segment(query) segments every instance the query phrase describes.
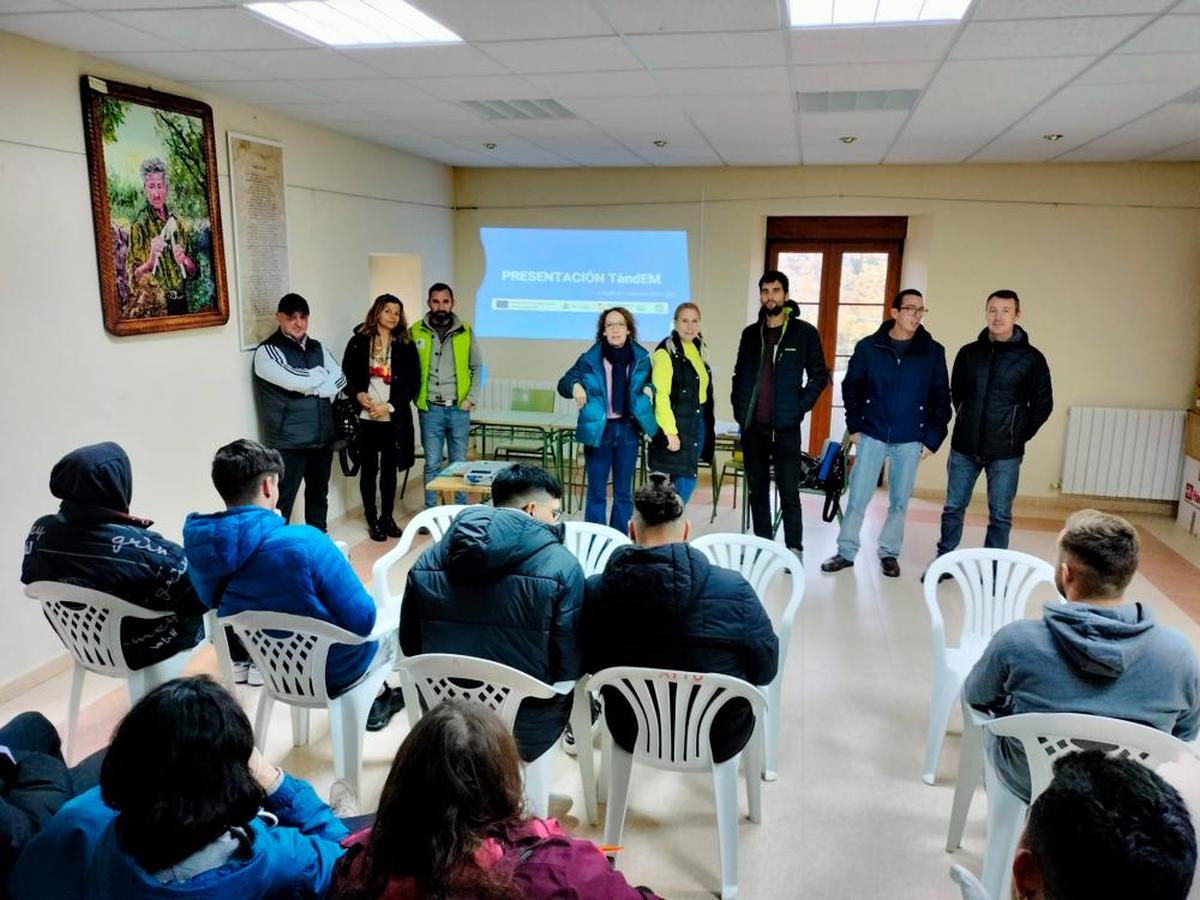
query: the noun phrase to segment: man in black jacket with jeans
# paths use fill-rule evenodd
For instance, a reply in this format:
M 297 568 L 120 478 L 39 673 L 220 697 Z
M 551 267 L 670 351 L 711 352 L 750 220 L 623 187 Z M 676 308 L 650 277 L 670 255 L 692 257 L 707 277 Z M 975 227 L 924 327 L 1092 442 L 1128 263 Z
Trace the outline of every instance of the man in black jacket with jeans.
M 732 382 L 732 407 L 740 429 L 754 534 L 769 538 L 774 536 L 770 507 L 770 468 L 773 462 L 780 496 L 786 545 L 799 555 L 803 550 L 803 528 L 799 489 L 802 421 L 829 382 L 829 375 L 816 328 L 800 318 L 798 306 L 788 298 L 789 282 L 785 273 L 768 269 L 759 280 L 761 310 L 757 321 L 742 332 Z
M 1053 406 L 1050 372 L 1044 355 L 1030 344 L 1027 333 L 1018 324 L 1021 301 L 1014 290 L 993 291 L 986 301 L 986 326 L 975 341 L 961 348 L 954 362 L 951 384 L 952 401 L 956 414 L 948 463 L 947 493 L 937 551 L 939 556 L 956 548 L 961 540 L 965 510 L 980 472 L 986 471 L 989 517 L 984 547 L 1007 549 L 1012 521 L 1012 504 L 1018 487 L 1019 471 L 1025 445 L 1048 419 Z

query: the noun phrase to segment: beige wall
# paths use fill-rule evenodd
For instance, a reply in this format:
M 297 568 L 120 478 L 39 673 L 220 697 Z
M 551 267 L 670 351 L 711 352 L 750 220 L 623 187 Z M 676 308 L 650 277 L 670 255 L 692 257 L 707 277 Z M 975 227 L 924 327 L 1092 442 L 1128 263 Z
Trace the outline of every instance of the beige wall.
M 18 585 L 21 545 L 32 519 L 57 507 L 46 486 L 50 465 L 67 450 L 85 443 L 113 438 L 125 446 L 134 464 L 134 512 L 155 519 L 159 530 L 178 541 L 185 513 L 220 506 L 206 474 L 213 449 L 232 438 L 257 434 L 250 379 L 251 354 L 239 350 L 225 132 L 229 130 L 280 140 L 284 145 L 292 286 L 312 303 L 311 331 L 340 357 L 353 324 L 361 320 L 370 299 L 370 253 L 418 254 L 426 273 L 449 275 L 452 258 L 452 180 L 449 168 L 270 114 L 84 56 L 0 33 L 0 305 L 6 316 L 5 351 L 0 358 L 0 378 L 6 386 L 0 452 L 5 477 L 4 514 L 0 519 L 0 583 L 6 586 L 4 625 L 0 630 L 0 685 L 54 657 L 61 648 L 32 602 L 22 599 Z M 231 309 L 228 325 L 152 336 L 114 338 L 102 328 L 78 84 L 84 72 L 199 98 L 213 105 Z M 358 504 L 356 487 L 337 475 L 331 492 L 331 515 Z
M 703 306 L 704 328 L 716 372 L 718 417 L 729 419 L 728 383 L 738 336 L 756 296 L 755 282 L 763 267 L 765 223 L 767 215 L 904 215 L 910 217 L 902 284 L 923 289 L 932 312 L 926 325 L 951 355 L 979 333 L 986 294 L 1000 287 L 1016 289 L 1024 301 L 1022 323 L 1050 361 L 1055 387 L 1055 413 L 1027 452 L 1020 491 L 1026 497 L 1051 497 L 1060 478 L 1067 408 L 1076 405 L 1182 408 L 1190 404 L 1200 342 L 1200 164 L 894 167 L 753 169 L 456 170 L 455 273 L 463 313 L 469 316 L 485 265 L 478 239 L 479 226 L 687 228 L 694 297 Z M 583 347 L 542 341 L 533 354 L 525 341 L 487 340 L 483 348 L 492 377 L 557 378 Z M 920 471 L 918 489 L 944 489 L 946 447 Z M 662 336 L 642 335 L 645 344 Z

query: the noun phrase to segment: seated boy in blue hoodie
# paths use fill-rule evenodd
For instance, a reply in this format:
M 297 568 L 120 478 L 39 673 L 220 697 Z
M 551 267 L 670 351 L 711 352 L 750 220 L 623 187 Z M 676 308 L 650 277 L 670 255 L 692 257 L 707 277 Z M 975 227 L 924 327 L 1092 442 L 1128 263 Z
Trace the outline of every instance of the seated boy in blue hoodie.
M 218 449 L 212 463 L 212 481 L 228 508 L 223 512 L 189 515 L 183 528 L 184 544 L 196 590 L 206 605 L 219 607 L 221 617 L 249 610 L 263 610 L 321 619 L 362 637 L 374 629 L 377 606 L 333 541 L 323 532 L 309 525 L 288 525 L 276 509 L 283 466 L 281 453 L 249 439 L 240 439 Z M 326 670 L 327 688 L 334 696 L 348 689 L 373 665 L 380 650 L 378 642 L 370 641 L 355 645 L 334 645 L 329 651 Z M 388 707 L 385 722 L 397 710 L 387 687 L 377 704 Z
M 1151 609 L 1138 602 L 1127 602 L 1124 593 L 1138 567 L 1139 540 L 1135 528 L 1124 518 L 1088 509 L 1072 514 L 1059 536 L 1055 583 L 1066 604 L 1047 605 L 1042 619 L 1019 619 L 998 631 L 963 684 L 964 702 L 998 716 L 1038 712 L 1080 713 L 1128 720 L 1164 731 L 1189 742 L 1200 732 L 1200 667 L 1187 639 L 1176 630 L 1157 624 Z M 1031 793 L 1029 772 L 1022 745 L 1012 738 L 989 738 L 988 755 L 1002 784 L 1027 803 Z

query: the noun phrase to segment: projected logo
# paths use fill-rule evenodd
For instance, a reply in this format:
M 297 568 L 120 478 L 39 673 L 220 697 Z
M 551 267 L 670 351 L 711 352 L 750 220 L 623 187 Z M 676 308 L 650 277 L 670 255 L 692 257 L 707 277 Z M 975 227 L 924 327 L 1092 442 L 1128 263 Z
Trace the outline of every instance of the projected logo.
M 594 340 L 597 316 L 605 308 L 622 305 L 634 313 L 643 342 L 651 345 L 670 332 L 673 307 L 690 298 L 686 231 L 482 228 L 481 238 L 486 258 L 486 273 L 477 295 L 475 328 L 482 337 Z

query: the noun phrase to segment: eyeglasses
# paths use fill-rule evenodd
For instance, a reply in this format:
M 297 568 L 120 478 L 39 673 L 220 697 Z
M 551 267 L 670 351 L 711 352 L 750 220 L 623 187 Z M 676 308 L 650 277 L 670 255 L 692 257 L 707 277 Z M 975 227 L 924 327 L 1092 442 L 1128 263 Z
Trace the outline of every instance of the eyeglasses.
M 929 310 L 927 307 L 901 306 L 899 310 L 918 317 L 923 317 L 928 314 Z

